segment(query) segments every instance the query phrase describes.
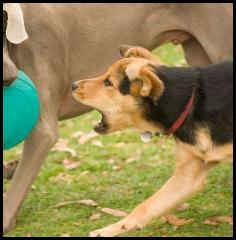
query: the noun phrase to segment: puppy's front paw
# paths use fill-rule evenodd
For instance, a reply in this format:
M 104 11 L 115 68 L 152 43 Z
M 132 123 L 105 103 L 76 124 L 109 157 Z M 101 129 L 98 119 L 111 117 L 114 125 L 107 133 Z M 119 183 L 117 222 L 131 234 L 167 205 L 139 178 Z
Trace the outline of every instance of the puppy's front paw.
M 100 229 L 98 229 L 89 233 L 89 237 L 112 237 L 116 236 L 120 234 L 125 230 L 121 228 L 123 227 L 118 224 L 113 224 L 111 225 L 110 225 L 104 228 Z
M 141 224 L 137 224 L 137 223 L 136 219 L 135 219 L 126 218 L 116 223 L 110 225 L 104 228 L 100 229 L 98 229 L 89 233 L 89 236 L 92 237 L 112 237 L 116 236 L 135 230 L 139 230 L 142 228 Z
M 89 237 L 100 237 L 102 232 L 101 230 L 103 229 L 99 229 L 94 231 L 93 231 L 89 233 Z

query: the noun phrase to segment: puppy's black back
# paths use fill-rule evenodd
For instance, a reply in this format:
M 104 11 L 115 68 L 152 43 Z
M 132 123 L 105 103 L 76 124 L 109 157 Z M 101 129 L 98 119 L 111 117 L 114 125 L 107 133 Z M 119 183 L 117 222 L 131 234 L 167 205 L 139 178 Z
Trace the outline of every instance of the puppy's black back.
M 165 86 L 165 90 L 157 104 L 153 104 L 150 100 L 146 99 L 148 108 L 148 115 L 150 120 L 161 122 L 167 130 L 174 122 L 175 122 L 185 107 L 195 87 L 196 90 L 195 98 L 192 109 L 188 116 L 182 125 L 173 135 L 186 143 L 195 144 L 195 135 L 197 127 L 207 127 L 209 128 L 212 141 L 216 144 L 223 144 L 232 142 L 233 120 L 233 64 L 230 60 L 216 64 L 214 64 L 204 67 L 168 67 L 164 66 L 156 69 L 156 73 L 163 82 Z
M 195 116 L 196 120 L 201 121 L 206 121 L 208 125 L 211 132 L 211 136 L 213 141 L 217 144 L 223 144 L 232 141 L 233 133 L 233 63 L 229 61 L 224 62 L 210 65 L 206 67 L 200 69 L 200 79 L 199 77 L 200 84 L 198 92 L 199 97 L 198 108 L 196 109 Z

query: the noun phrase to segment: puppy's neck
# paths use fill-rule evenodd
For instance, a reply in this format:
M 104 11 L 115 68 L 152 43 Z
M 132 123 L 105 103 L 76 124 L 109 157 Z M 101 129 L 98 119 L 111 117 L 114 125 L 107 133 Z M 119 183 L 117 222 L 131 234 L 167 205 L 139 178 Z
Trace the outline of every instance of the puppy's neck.
M 150 99 L 145 99 L 147 108 L 146 115 L 153 124 L 160 122 L 166 130 L 175 122 L 183 110 L 192 94 L 193 88 L 196 90 L 191 110 L 183 123 L 174 134 L 174 136 L 183 142 L 190 144 L 196 144 L 196 132 L 199 127 L 209 128 L 210 136 L 213 143 L 217 145 L 221 144 L 231 143 L 233 138 L 233 65 L 232 61 L 227 61 L 209 65 L 208 66 L 196 68 L 187 68 L 159 67 L 156 73 L 163 82 L 165 88 L 164 92 L 157 102 L 153 103 Z
M 162 95 L 155 104 L 151 99 L 145 99 L 147 110 L 146 115 L 149 119 L 154 125 L 158 122 L 163 126 L 164 132 L 170 128 L 176 121 L 184 110 L 188 102 L 192 95 L 194 88 L 196 94 L 199 84 L 198 78 L 199 74 L 197 69 L 188 67 L 169 67 L 163 66 L 156 69 L 156 73 L 163 83 L 165 87 L 164 93 Z M 190 109 L 186 118 L 179 128 L 178 128 L 174 134 L 174 136 L 179 137 L 190 143 L 195 142 L 191 135 L 190 131 L 192 131 L 190 126 L 186 128 L 186 127 L 193 122 L 194 106 L 197 100 L 197 96 L 194 97 L 192 106 Z

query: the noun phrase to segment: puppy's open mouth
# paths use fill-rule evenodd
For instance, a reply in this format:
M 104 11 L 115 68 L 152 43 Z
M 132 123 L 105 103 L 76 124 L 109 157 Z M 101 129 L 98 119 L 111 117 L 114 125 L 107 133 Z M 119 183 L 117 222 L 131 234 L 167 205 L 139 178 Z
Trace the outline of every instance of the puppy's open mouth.
M 99 111 L 101 113 L 102 117 L 101 121 L 97 124 L 94 126 L 95 133 L 96 132 L 100 134 L 104 134 L 106 133 L 108 128 L 108 124 L 106 122 L 104 114 Z

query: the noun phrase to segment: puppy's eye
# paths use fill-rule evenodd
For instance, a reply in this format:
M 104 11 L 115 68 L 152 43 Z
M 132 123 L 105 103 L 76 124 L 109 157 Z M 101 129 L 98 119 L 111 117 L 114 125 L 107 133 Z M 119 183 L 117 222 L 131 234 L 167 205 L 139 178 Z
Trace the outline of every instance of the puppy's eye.
M 107 79 L 105 81 L 104 79 L 104 84 L 106 87 L 111 86 L 113 85 L 111 81 Z

